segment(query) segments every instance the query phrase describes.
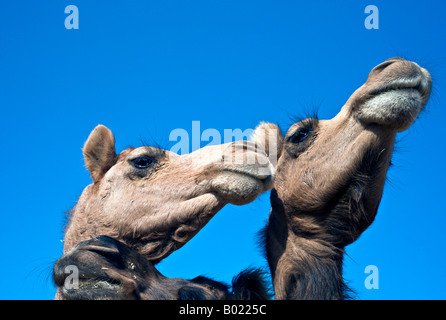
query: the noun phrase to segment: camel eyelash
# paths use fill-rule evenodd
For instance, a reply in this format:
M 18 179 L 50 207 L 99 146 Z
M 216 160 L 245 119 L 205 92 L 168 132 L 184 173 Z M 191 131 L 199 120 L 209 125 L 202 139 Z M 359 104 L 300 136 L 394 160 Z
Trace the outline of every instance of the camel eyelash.
M 303 142 L 308 137 L 314 134 L 315 128 L 317 127 L 318 123 L 319 120 L 314 118 L 306 118 L 295 125 L 296 127 L 293 131 L 293 133 L 288 136 L 287 140 L 288 142 L 297 143 Z
M 290 121 L 287 126 L 290 127 L 299 123 L 310 120 L 318 120 L 319 118 L 318 112 L 319 106 L 316 106 L 312 109 L 308 108 L 304 108 L 308 110 L 305 111 L 292 114 L 288 114 L 288 117 Z
M 318 118 L 307 118 L 301 121 L 300 120 L 299 127 L 302 128 L 306 128 L 313 129 L 317 127 L 319 120 Z

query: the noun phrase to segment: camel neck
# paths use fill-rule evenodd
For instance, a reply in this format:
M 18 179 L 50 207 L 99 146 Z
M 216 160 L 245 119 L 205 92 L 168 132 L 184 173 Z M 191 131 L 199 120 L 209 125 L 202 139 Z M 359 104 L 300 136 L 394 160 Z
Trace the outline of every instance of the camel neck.
M 322 299 L 326 300 L 333 299 L 344 299 L 348 290 L 342 276 L 343 256 L 344 250 L 333 245 L 321 238 L 299 234 L 289 229 L 286 219 L 284 210 L 273 205 L 265 235 L 266 239 L 266 252 L 272 275 L 275 294 L 275 299 L 288 299 L 292 300 L 307 299 Z
M 287 247 L 279 259 L 274 272 L 273 281 L 277 299 L 299 300 L 303 299 L 318 300 L 337 300 L 345 298 L 345 292 L 347 288 L 342 277 L 343 255 L 339 250 L 328 245 L 317 241 L 294 237 L 287 245 Z

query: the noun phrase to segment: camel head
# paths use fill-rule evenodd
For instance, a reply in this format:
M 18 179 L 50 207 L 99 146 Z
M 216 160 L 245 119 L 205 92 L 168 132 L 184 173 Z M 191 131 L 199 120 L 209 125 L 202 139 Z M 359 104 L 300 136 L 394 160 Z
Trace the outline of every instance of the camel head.
M 355 91 L 337 115 L 332 120 L 306 119 L 292 125 L 283 138 L 277 126 L 263 123 L 254 132 L 253 139 L 269 153 L 268 143 L 272 138 L 279 149 L 274 151 L 278 156 L 274 186 L 271 192 L 272 211 L 267 229 L 267 254 L 273 273 L 284 251 L 289 250 L 299 242 L 300 248 L 310 247 L 316 250 L 320 244 L 333 246 L 340 249 L 356 240 L 375 218 L 382 195 L 386 174 L 390 161 L 396 134 L 409 128 L 425 105 L 429 97 L 431 88 L 431 78 L 429 73 L 415 63 L 399 58 L 392 58 L 376 66 L 370 73 L 365 84 Z
M 59 289 L 57 299 L 68 300 L 203 300 L 260 300 L 269 299 L 268 287 L 265 281 L 263 272 L 259 269 L 248 269 L 243 271 L 232 280 L 232 292 L 226 284 L 201 276 L 188 280 L 177 278 L 169 278 L 162 275 L 151 262 L 134 249 L 119 241 L 107 236 L 99 236 L 92 239 L 81 242 L 58 260 L 54 265 L 53 278 Z
M 115 140 L 111 131 L 100 124 L 92 131 L 83 148 L 86 167 L 90 171 L 93 183 L 86 187 L 71 214 L 65 237 L 64 254 L 78 243 L 100 235 L 108 235 L 125 242 L 153 262 L 158 262 L 183 245 L 189 240 L 224 206 L 229 203 L 239 205 L 251 202 L 260 194 L 272 186 L 274 170 L 263 150 L 257 149 L 254 143 L 246 141 L 235 142 L 217 146 L 208 146 L 186 155 L 178 155 L 169 151 L 147 146 L 127 149 L 118 154 L 115 150 Z
M 274 145 L 279 145 L 277 170 L 272 195 L 273 205 L 285 211 L 290 224 L 296 233 L 328 237 L 331 242 L 343 246 L 355 240 L 374 220 L 382 194 L 387 170 L 389 165 L 396 133 L 407 129 L 414 121 L 427 102 L 431 87 L 431 79 L 428 72 L 414 63 L 400 58 L 392 58 L 375 67 L 370 73 L 365 84 L 355 91 L 338 114 L 330 120 L 306 119 L 292 125 L 283 138 L 277 126 L 263 123 L 254 132 L 254 140 L 265 147 L 265 136 L 270 137 L 272 130 L 275 140 Z M 269 148 L 263 147 L 270 153 Z
M 168 278 L 163 276 L 154 266 L 151 262 L 132 248 L 117 240 L 107 236 L 100 236 L 81 242 L 56 262 L 53 274 L 55 284 L 61 289 L 58 299 L 69 300 L 179 300 L 187 293 L 193 292 L 202 299 L 223 299 L 227 293 L 227 287 L 217 282 L 213 283 L 209 281 L 198 283 L 177 278 Z

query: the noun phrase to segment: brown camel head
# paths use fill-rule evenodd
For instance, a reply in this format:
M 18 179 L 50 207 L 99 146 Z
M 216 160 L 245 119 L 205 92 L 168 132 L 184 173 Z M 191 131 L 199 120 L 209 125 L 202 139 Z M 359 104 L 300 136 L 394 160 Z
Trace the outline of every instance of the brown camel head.
M 267 287 L 261 270 L 247 269 L 233 279 L 231 293 L 227 285 L 202 276 L 189 280 L 177 278 L 169 278 L 162 275 L 151 262 L 134 249 L 117 240 L 107 236 L 100 236 L 80 243 L 57 261 L 54 267 L 53 278 L 59 289 L 58 299 L 69 300 L 169 300 L 256 300 L 269 298 Z
M 137 250 L 152 262 L 158 262 L 183 245 L 189 240 L 225 205 L 229 203 L 240 205 L 251 202 L 260 194 L 272 186 L 274 170 L 263 151 L 256 150 L 255 144 L 247 141 L 230 143 L 218 146 L 208 146 L 187 155 L 178 155 L 168 151 L 151 147 L 129 148 L 117 155 L 113 133 L 101 124 L 93 130 L 85 144 L 83 150 L 86 165 L 94 181 L 85 189 L 71 215 L 65 238 L 64 254 L 81 241 L 88 240 L 99 235 L 107 235 L 123 241 Z
M 292 125 L 283 138 L 276 125 L 268 124 L 261 124 L 254 133 L 254 140 L 261 144 L 268 144 L 269 131 L 278 139 L 273 144 L 279 146 L 275 182 L 271 195 L 272 211 L 266 233 L 268 258 L 273 274 L 282 262 L 284 269 L 289 268 L 291 259 L 284 257 L 283 253 L 295 250 L 293 256 L 305 254 L 321 257 L 333 257 L 331 249 L 336 248 L 340 249 L 356 240 L 365 229 L 373 222 L 382 196 L 385 179 L 392 153 L 396 133 L 405 130 L 413 123 L 429 98 L 431 87 L 431 78 L 428 72 L 416 64 L 400 58 L 392 58 L 375 67 L 370 73 L 365 84 L 355 91 L 335 117 L 330 120 L 306 119 Z M 294 293 L 282 291 L 278 293 L 280 298 L 291 297 Z

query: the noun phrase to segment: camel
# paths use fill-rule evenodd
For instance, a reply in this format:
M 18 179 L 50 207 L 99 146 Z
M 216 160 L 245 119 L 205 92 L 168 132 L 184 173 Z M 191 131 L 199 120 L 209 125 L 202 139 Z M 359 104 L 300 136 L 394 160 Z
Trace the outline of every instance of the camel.
M 348 289 L 343 279 L 342 272 L 344 248 L 356 240 L 374 221 L 382 195 L 396 134 L 409 128 L 426 104 L 430 94 L 432 81 L 429 72 L 416 64 L 400 58 L 392 58 L 376 66 L 370 73 L 365 84 L 355 91 L 337 115 L 332 120 L 305 119 L 292 125 L 283 138 L 277 125 L 262 122 L 253 133 L 252 140 L 263 147 L 267 153 L 277 153 L 278 157 L 274 186 L 271 192 L 271 209 L 269 218 L 263 234 L 265 250 L 273 281 L 275 299 L 348 299 Z
M 59 288 L 63 288 L 63 300 L 85 300 L 89 299 L 102 300 L 228 300 L 262 300 L 269 299 L 268 287 L 264 278 L 264 272 L 259 269 L 246 269 L 232 280 L 232 291 L 228 291 L 229 285 L 201 276 L 188 280 L 177 278 L 168 278 L 162 275 L 149 260 L 134 249 L 119 241 L 107 236 L 100 236 L 80 243 L 56 262 L 53 275 L 55 283 Z M 66 272 L 68 266 L 76 266 L 78 276 L 76 286 L 74 286 L 74 282 L 69 286 L 71 273 Z
M 66 254 L 79 243 L 101 235 L 111 237 L 133 248 L 152 263 L 156 264 L 189 241 L 215 214 L 227 204 L 243 205 L 252 201 L 259 195 L 272 187 L 274 173 L 274 169 L 263 150 L 256 147 L 254 143 L 247 141 L 241 141 L 218 145 L 207 146 L 189 154 L 181 155 L 149 146 L 125 149 L 118 155 L 115 150 L 115 140 L 111 131 L 103 125 L 98 125 L 90 134 L 83 148 L 85 164 L 91 175 L 93 183 L 85 188 L 76 205 L 71 212 L 65 234 L 63 254 Z M 60 298 L 59 291 L 55 298 Z
M 215 146 L 208 146 L 186 155 L 178 155 L 169 151 L 147 146 L 136 148 L 128 148 L 117 155 L 115 149 L 115 140 L 111 131 L 100 124 L 92 131 L 83 148 L 86 167 L 90 171 L 93 183 L 85 188 L 70 215 L 64 241 L 64 254 L 80 242 L 88 240 L 100 235 L 106 235 L 121 241 L 134 248 L 152 262 L 157 263 L 185 244 L 224 206 L 229 203 L 239 205 L 249 203 L 272 186 L 274 169 L 262 149 L 257 148 L 253 142 L 241 141 Z

